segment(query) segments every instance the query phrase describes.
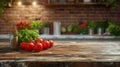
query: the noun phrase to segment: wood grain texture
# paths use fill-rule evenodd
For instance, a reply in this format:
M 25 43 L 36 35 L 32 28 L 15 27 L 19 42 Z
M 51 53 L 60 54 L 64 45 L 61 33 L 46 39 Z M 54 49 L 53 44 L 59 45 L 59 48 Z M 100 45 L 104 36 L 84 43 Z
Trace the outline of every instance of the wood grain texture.
M 0 43 L 0 60 L 10 60 L 25 61 L 29 61 L 36 62 L 34 61 L 45 62 L 119 62 L 120 60 L 120 42 L 118 41 L 55 41 L 55 43 L 53 47 L 47 50 L 44 50 L 40 52 L 33 52 L 35 51 L 29 52 L 21 50 L 15 51 L 14 51 L 9 47 L 9 43 L 6 42 Z

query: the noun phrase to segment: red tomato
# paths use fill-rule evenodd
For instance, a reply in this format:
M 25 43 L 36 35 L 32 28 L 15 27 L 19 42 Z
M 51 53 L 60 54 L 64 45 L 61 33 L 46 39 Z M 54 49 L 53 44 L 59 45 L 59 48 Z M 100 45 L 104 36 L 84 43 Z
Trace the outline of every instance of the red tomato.
M 50 47 L 50 45 L 49 41 L 44 41 L 43 44 L 43 49 L 46 49 Z
M 23 25 L 23 22 L 21 20 L 20 25 Z
M 44 42 L 43 41 L 43 39 L 41 38 L 37 38 L 37 40 L 36 41 L 40 43 Z
M 27 43 L 24 42 L 20 43 L 20 48 L 23 50 L 25 50 L 25 46 L 26 44 Z
M 47 45 L 43 42 L 45 41 L 42 42 L 43 48 L 44 50 L 46 46 Z
M 50 46 L 51 48 L 53 46 L 54 42 L 53 40 L 49 40 Z
M 26 26 L 31 26 L 29 22 L 28 23 L 27 21 Z
M 37 42 L 35 45 L 34 50 L 37 52 L 41 51 L 43 48 L 43 47 L 42 43 Z
M 29 23 L 25 21 L 24 24 L 25 25 L 27 25 Z
M 30 51 L 32 51 L 35 45 L 33 44 L 35 43 L 29 42 L 31 43 L 26 43 L 25 50 Z

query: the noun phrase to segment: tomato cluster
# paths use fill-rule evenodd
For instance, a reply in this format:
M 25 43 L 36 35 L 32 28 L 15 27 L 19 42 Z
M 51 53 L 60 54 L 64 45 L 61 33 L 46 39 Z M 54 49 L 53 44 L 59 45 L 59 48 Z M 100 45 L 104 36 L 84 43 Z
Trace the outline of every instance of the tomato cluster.
M 52 47 L 54 43 L 54 41 L 50 40 L 44 40 L 40 38 L 38 38 L 35 43 L 34 41 L 28 42 L 21 42 L 20 44 L 20 48 L 23 50 L 29 51 L 33 51 L 33 50 L 37 52 L 42 51 L 40 50 L 44 50 Z
M 81 25 L 80 23 L 80 27 L 82 27 L 82 28 L 87 26 L 88 22 L 86 21 L 84 21 Z
M 21 22 L 17 22 L 16 24 L 17 28 L 23 29 L 26 28 L 31 28 L 31 26 L 29 22 L 24 22 L 26 21 L 23 22 L 22 20 Z

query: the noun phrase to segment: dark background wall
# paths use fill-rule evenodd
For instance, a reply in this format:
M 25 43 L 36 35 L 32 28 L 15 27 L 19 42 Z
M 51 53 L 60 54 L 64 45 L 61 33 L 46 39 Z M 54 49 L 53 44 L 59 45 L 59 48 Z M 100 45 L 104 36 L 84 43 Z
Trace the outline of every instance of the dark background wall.
M 120 20 L 120 1 L 117 2 L 117 7 L 115 11 L 113 12 L 112 13 L 111 9 L 105 6 L 99 5 L 80 5 L 74 6 L 76 5 L 59 6 L 49 6 L 41 5 L 43 4 L 47 1 L 45 0 L 39 0 L 41 4 L 37 5 L 37 6 L 30 5 L 26 5 L 18 6 L 16 1 L 12 3 L 15 4 L 12 7 L 8 8 L 6 8 L 2 18 L 0 18 L 0 34 L 6 34 L 11 33 L 13 32 L 15 27 L 15 23 L 19 21 L 28 21 L 30 22 L 36 19 L 42 22 L 42 21 L 47 20 L 51 21 L 49 22 L 59 21 L 63 24 L 62 25 L 68 24 L 70 23 L 77 24 L 77 21 L 80 17 L 82 20 L 86 20 L 90 21 L 88 20 L 103 21 L 109 19 L 117 21 L 119 24 Z

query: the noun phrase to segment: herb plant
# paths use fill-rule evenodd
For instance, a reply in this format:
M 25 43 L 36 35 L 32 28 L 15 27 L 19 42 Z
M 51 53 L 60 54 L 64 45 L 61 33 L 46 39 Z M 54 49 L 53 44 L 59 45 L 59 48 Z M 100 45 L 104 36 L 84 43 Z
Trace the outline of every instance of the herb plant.
M 67 27 L 67 31 L 69 32 L 72 32 L 74 26 L 71 24 Z
M 61 29 L 62 34 L 63 33 L 67 32 L 66 28 L 62 26 Z
M 74 25 L 73 28 L 73 32 L 75 33 L 79 33 L 79 27 L 76 25 Z
M 101 22 L 97 22 L 96 25 L 97 28 L 104 28 L 104 22 L 100 21 Z
M 38 21 L 33 21 L 31 24 L 31 25 L 33 29 L 37 29 L 41 27 L 40 22 Z
M 36 30 L 22 29 L 24 30 L 20 30 L 17 34 L 19 43 L 24 42 L 28 42 L 34 40 L 36 40 L 39 36 L 39 35 Z
M 0 0 L 0 16 L 1 18 L 3 11 L 4 13 L 5 7 L 9 4 L 7 3 L 12 2 L 12 0 Z
M 49 21 L 47 20 L 45 21 L 44 21 L 42 25 L 44 26 L 42 27 L 49 27 Z
M 111 10 L 115 10 L 116 9 L 117 1 L 118 0 L 107 0 L 107 3 L 108 1 L 110 8 L 111 6 Z
M 92 20 L 88 23 L 88 28 L 93 28 L 93 30 L 96 26 L 95 22 Z
M 114 21 L 110 21 L 109 24 L 108 29 L 111 35 L 116 36 L 120 36 L 120 26 L 115 23 Z

